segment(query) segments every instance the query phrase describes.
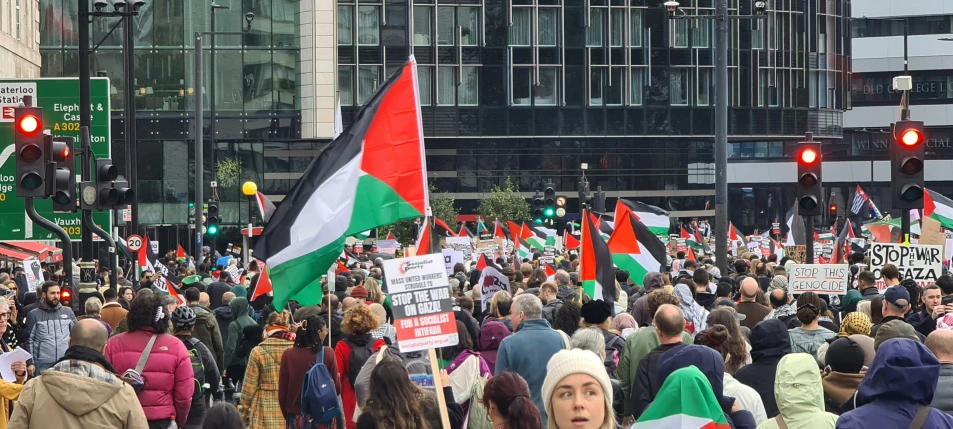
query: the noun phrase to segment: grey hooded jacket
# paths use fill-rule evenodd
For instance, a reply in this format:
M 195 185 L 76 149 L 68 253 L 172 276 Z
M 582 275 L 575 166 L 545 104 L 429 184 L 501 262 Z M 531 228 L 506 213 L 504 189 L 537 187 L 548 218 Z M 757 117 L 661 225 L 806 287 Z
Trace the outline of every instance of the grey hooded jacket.
M 69 340 L 70 332 L 77 320 L 72 310 L 59 304 L 51 308 L 46 303 L 41 301 L 39 305 L 28 314 L 26 325 L 28 336 L 25 348 L 33 357 L 34 362 L 38 364 L 52 364 L 61 359 L 69 346 Z

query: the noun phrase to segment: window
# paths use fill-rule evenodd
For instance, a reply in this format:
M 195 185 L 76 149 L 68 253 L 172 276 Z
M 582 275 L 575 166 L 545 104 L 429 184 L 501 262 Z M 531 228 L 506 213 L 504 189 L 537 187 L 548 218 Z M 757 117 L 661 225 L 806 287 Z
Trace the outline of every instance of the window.
M 15 10 L 16 18 L 16 39 L 19 40 L 21 39 L 21 17 L 20 0 L 16 0 L 16 6 Z
M 437 37 L 438 45 L 445 46 L 454 45 L 456 29 L 455 25 L 454 14 L 455 11 L 453 7 L 437 7 Z
M 339 45 L 353 45 L 353 6 L 337 6 L 337 36 Z
M 672 68 L 670 78 L 670 105 L 677 106 L 684 106 L 689 104 L 689 89 L 690 73 L 691 69 L 687 68 Z
M 511 105 L 532 105 L 532 67 L 512 67 L 512 84 Z
M 338 66 L 338 72 L 339 98 L 341 106 L 351 106 L 354 104 L 353 89 L 353 66 Z
M 535 105 L 542 106 L 552 106 L 557 104 L 558 100 L 557 92 L 558 84 L 558 70 L 554 67 L 539 67 L 539 83 L 534 89 L 535 95 L 534 99 Z
M 453 46 L 457 43 L 456 39 L 458 26 L 461 34 L 460 44 L 464 46 L 473 46 L 477 45 L 479 38 L 479 15 L 477 7 L 465 7 L 437 6 L 437 35 L 438 45 L 445 46 Z
M 559 9 L 555 8 L 539 8 L 538 13 L 538 46 L 557 46 L 559 13 Z
M 758 106 L 764 106 L 767 104 L 768 92 L 768 75 L 769 71 L 764 69 L 759 70 L 758 89 Z
M 587 30 L 586 47 L 601 47 L 603 44 L 603 28 L 605 16 L 605 9 L 599 8 L 594 8 L 590 10 L 590 25 Z
M 643 10 L 641 9 L 630 9 L 630 43 L 631 47 L 642 47 L 642 38 L 643 26 L 642 22 Z
M 623 45 L 624 35 L 624 30 L 625 10 L 618 8 L 610 8 L 610 46 L 615 47 L 620 47 Z
M 818 99 L 818 80 L 819 80 L 817 71 L 811 71 L 809 75 L 809 107 L 817 107 Z
M 381 81 L 381 66 L 359 66 L 358 85 L 358 97 L 359 95 L 358 102 L 362 105 L 369 100 L 376 90 Z
M 432 7 L 426 6 L 414 6 L 413 10 L 414 16 L 414 46 L 430 46 L 432 43 Z
M 360 6 L 358 10 L 358 45 L 378 45 L 380 40 L 379 25 L 379 10 L 378 6 Z
M 697 94 L 696 102 L 698 106 L 707 106 L 711 104 L 711 97 L 712 81 L 711 83 L 712 72 L 712 68 L 699 68 L 698 71 Z
M 624 96 L 624 68 L 618 67 L 612 67 L 608 69 L 603 69 L 603 72 L 606 73 L 608 78 L 604 82 L 604 97 L 605 105 L 615 106 L 623 104 Z
M 479 10 L 475 7 L 457 7 L 457 24 L 461 29 L 461 39 L 460 44 L 463 46 L 476 46 L 479 42 Z
M 433 67 L 417 65 L 418 81 L 418 98 L 419 96 L 421 106 L 428 106 L 432 104 L 432 93 Z
M 458 87 L 458 105 L 463 106 L 474 106 L 478 105 L 479 95 L 479 67 L 462 67 L 461 83 Z
M 710 19 L 693 19 L 692 38 L 692 45 L 696 48 L 705 48 L 709 47 L 710 39 Z M 708 11 L 699 11 L 699 15 L 708 15 Z
M 765 34 L 762 23 L 762 19 L 756 19 L 751 23 L 752 27 L 751 32 L 751 49 L 756 50 L 764 49 L 764 38 Z
M 630 99 L 629 104 L 634 106 L 643 105 L 643 88 L 644 84 L 643 75 L 643 68 L 632 68 L 630 78 Z
M 509 32 L 509 44 L 512 46 L 529 46 L 531 39 L 532 23 L 531 16 L 532 8 L 518 8 L 514 7 L 512 13 L 512 25 Z
M 688 31 L 690 23 L 688 19 L 677 19 L 675 20 L 670 20 L 672 30 L 671 37 L 671 47 L 678 48 L 688 48 Z
M 603 91 L 603 68 L 592 68 L 590 72 L 590 106 L 600 106 L 604 104 Z
M 437 104 L 451 106 L 456 104 L 456 94 L 457 90 L 456 73 L 456 67 L 438 67 L 438 90 Z

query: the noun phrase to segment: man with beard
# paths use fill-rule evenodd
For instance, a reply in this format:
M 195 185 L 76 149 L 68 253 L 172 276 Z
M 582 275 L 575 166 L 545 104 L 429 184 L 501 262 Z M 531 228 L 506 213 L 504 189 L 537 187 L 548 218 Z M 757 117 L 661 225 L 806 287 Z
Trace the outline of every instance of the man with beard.
M 61 359 L 69 346 L 70 331 L 75 324 L 77 319 L 71 309 L 60 304 L 60 286 L 55 282 L 47 281 L 42 284 L 41 289 L 40 305 L 28 315 L 26 324 L 27 338 L 25 348 L 33 357 L 34 364 L 30 368 L 30 373 L 41 373 L 52 366 Z

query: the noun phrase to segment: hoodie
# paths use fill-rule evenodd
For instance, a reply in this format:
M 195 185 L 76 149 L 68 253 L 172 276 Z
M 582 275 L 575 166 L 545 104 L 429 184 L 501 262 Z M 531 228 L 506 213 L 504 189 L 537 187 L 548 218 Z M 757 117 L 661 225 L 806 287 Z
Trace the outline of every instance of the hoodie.
M 654 315 L 650 314 L 647 299 L 647 295 L 655 290 L 662 289 L 663 285 L 661 273 L 657 272 L 650 272 L 645 275 L 643 280 L 644 290 L 644 294 L 636 299 L 632 306 L 631 314 L 632 314 L 639 326 L 647 326 L 651 324 Z
M 734 378 L 744 384 L 753 388 L 763 399 L 766 415 L 770 417 L 775 416 L 780 412 L 774 394 L 774 386 L 778 365 L 782 357 L 791 353 L 791 344 L 787 329 L 783 322 L 777 319 L 767 319 L 754 327 L 749 338 L 752 348 L 751 353 L 752 363 L 743 367 L 734 374 Z
M 691 366 L 698 368 L 708 380 L 714 395 L 729 423 L 735 429 L 753 429 L 757 427 L 753 416 L 748 410 L 742 410 L 732 413 L 731 410 L 736 398 L 724 396 L 723 378 L 724 374 L 724 361 L 719 353 L 708 347 L 692 345 L 687 345 L 680 347 L 674 348 L 663 354 L 658 363 L 658 370 L 659 378 L 663 384 L 669 375 L 680 369 Z
M 226 304 L 216 308 L 213 312 L 219 327 L 219 329 L 222 335 L 222 344 L 228 344 L 228 328 L 233 319 L 230 307 Z
M 119 427 L 133 429 L 148 429 L 148 422 L 133 388 L 108 371 L 92 363 L 74 360 L 64 360 L 24 386 L 17 402 L 8 428 L 54 428 L 73 429 Z
M 495 372 L 495 367 L 499 348 L 504 338 L 508 337 L 512 334 L 509 329 L 503 323 L 496 321 L 492 321 L 484 324 L 480 331 L 479 337 L 477 343 L 477 349 L 487 364 L 491 372 Z
M 782 358 L 779 364 L 775 382 L 775 389 L 774 396 L 787 429 L 834 429 L 838 416 L 825 411 L 824 393 L 820 374 L 813 356 L 803 353 L 793 353 Z M 778 429 L 779 425 L 775 419 L 769 419 L 761 425 L 758 429 Z
M 242 297 L 236 297 L 229 302 L 229 307 L 232 314 L 233 320 L 228 329 L 228 342 L 225 348 L 225 361 L 226 369 L 237 364 L 241 365 L 245 362 L 236 362 L 236 351 L 241 340 L 243 330 L 249 326 L 257 326 L 256 322 L 249 314 L 250 309 L 249 304 L 247 299 Z
M 865 377 L 859 386 L 855 400 L 857 408 L 842 415 L 836 424 L 838 429 L 868 428 L 874 425 L 885 428 L 907 428 L 921 405 L 928 407 L 934 397 L 940 370 L 940 364 L 931 352 L 922 344 L 906 338 L 894 338 L 881 344 Z M 931 410 L 922 428 L 928 429 L 953 427 L 953 417 L 936 409 Z

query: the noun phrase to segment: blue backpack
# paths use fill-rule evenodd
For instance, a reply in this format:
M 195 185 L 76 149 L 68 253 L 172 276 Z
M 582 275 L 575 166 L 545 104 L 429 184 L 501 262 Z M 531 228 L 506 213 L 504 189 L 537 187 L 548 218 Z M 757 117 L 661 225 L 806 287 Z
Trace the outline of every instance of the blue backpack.
M 322 423 L 330 423 L 334 417 L 342 415 L 342 409 L 337 398 L 337 394 L 334 387 L 333 379 L 324 363 L 324 348 L 322 347 L 315 364 L 305 373 L 301 396 L 301 412 L 304 417 L 310 415 L 313 422 Z

